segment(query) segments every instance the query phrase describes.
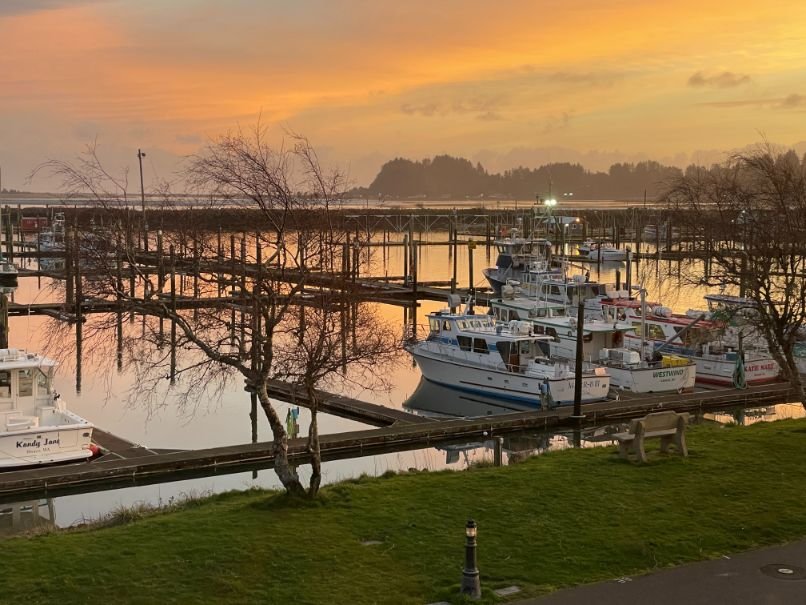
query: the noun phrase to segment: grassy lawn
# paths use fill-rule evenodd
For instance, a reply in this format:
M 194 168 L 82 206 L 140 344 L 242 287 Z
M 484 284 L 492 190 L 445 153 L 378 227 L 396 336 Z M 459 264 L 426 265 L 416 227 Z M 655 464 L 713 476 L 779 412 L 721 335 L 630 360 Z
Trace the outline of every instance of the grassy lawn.
M 0 603 L 329 603 L 425 603 L 456 598 L 463 563 L 464 523 L 470 516 L 479 523 L 479 565 L 486 600 L 493 601 L 490 589 L 516 584 L 524 588 L 518 599 L 572 585 L 643 572 L 806 536 L 806 419 L 742 427 L 705 425 L 691 428 L 688 435 L 690 457 L 661 456 L 654 441 L 648 466 L 619 461 L 615 447 L 564 451 L 548 454 L 506 468 L 478 468 L 465 472 L 427 472 L 356 480 L 328 487 L 317 502 L 297 502 L 268 492 L 229 493 L 113 527 L 61 532 L 0 542 Z

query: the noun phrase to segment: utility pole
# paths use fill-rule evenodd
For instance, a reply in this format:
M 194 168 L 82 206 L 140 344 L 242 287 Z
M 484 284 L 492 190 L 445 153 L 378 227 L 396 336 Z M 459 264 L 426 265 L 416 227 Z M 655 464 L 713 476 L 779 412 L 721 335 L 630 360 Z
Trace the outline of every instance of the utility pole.
M 139 149 L 137 155 L 139 163 L 140 178 L 141 186 L 141 196 L 142 212 L 145 221 L 145 205 L 144 186 L 143 175 L 142 158 L 147 155 Z
M 143 227 L 144 247 L 147 252 L 148 250 L 148 245 L 147 241 L 148 237 L 148 227 L 146 219 L 145 199 L 144 190 L 143 174 L 142 159 L 146 154 L 139 149 L 138 150 L 137 154 L 139 165 L 141 188 L 141 204 Z

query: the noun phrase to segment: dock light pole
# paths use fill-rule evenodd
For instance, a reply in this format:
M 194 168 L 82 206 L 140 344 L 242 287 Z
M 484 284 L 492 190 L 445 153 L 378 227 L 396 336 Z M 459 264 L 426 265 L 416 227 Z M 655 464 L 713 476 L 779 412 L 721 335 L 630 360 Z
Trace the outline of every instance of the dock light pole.
M 476 540 L 477 530 L 477 526 L 474 520 L 471 519 L 467 521 L 465 529 L 466 536 L 465 557 L 465 564 L 462 577 L 460 593 L 468 595 L 472 599 L 479 599 L 481 595 L 479 572 L 477 565 L 477 544 Z

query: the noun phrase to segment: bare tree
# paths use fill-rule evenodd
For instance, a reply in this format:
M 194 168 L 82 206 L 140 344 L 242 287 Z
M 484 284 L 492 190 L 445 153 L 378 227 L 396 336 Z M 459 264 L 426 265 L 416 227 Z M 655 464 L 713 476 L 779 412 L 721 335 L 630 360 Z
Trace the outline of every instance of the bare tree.
M 321 458 L 318 425 L 318 414 L 320 399 L 319 388 L 337 383 L 346 384 L 359 388 L 384 388 L 390 385 L 386 375 L 378 370 L 389 366 L 397 359 L 398 349 L 390 345 L 396 341 L 396 335 L 386 323 L 380 321 L 376 310 L 368 303 L 354 303 L 340 293 L 323 290 L 314 297 L 312 306 L 299 306 L 293 337 L 275 345 L 275 356 L 278 360 L 276 376 L 302 389 L 311 412 L 311 421 L 308 437 L 308 450 L 312 460 L 312 471 L 308 493 L 312 497 L 317 494 L 321 481 Z
M 750 309 L 744 308 L 745 320 L 764 337 L 772 354 L 781 367 L 783 375 L 806 402 L 803 383 L 792 352 L 806 321 L 806 157 L 802 162 L 793 151 L 778 150 L 766 143 L 749 152 L 737 155 L 723 164 L 709 169 L 691 168 L 670 184 L 666 198 L 679 223 L 686 232 L 697 235 L 705 245 L 704 266 L 689 264 L 688 278 L 692 283 L 729 288 L 751 300 Z
M 370 359 L 381 360 L 395 347 L 391 332 L 371 309 L 360 305 L 352 315 L 352 324 L 360 334 L 349 347 L 340 347 L 337 357 L 331 358 L 337 339 L 344 337 L 343 308 L 355 308 L 353 296 L 345 290 L 335 295 L 322 278 L 345 266 L 343 256 L 350 253 L 346 234 L 334 227 L 332 207 L 341 195 L 346 182 L 339 171 L 325 172 L 307 139 L 293 135 L 289 147 L 272 148 L 266 141 L 266 131 L 259 126 L 248 132 L 238 130 L 210 141 L 202 152 L 190 158 L 183 178 L 197 191 L 230 207 L 240 206 L 254 210 L 253 233 L 229 234 L 229 243 L 219 235 L 189 227 L 152 234 L 150 257 L 145 258 L 133 239 L 135 216 L 121 212 L 108 225 L 102 239 L 113 244 L 108 250 L 82 251 L 86 261 L 91 256 L 94 280 L 84 282 L 84 298 L 114 299 L 119 304 L 117 315 L 94 323 L 92 335 L 102 339 L 117 333 L 119 355 L 126 350 L 126 363 L 136 372 L 140 400 L 164 397 L 161 387 L 166 377 L 177 385 L 174 394 L 187 406 L 203 397 L 219 394 L 230 379 L 241 377 L 260 404 L 273 434 L 275 470 L 286 490 L 297 495 L 305 492 L 294 466 L 288 461 L 288 437 L 284 424 L 270 398 L 272 381 L 286 378 L 312 394 L 317 384 L 334 380 L 337 367 L 367 364 Z M 108 195 L 91 176 L 107 172 L 78 163 L 50 162 L 44 166 L 64 179 L 68 187 L 80 182 L 99 203 Z M 309 445 L 315 464 L 310 493 L 317 493 L 321 474 L 314 396 L 314 417 Z M 121 316 L 130 313 L 143 316 L 141 329 L 121 328 Z M 181 296 L 185 275 L 193 276 L 192 295 Z M 305 315 L 298 312 L 300 305 L 311 305 L 311 292 L 318 303 Z M 306 315 L 310 316 L 307 327 L 299 323 Z M 100 163 L 93 152 L 89 161 Z M 334 306 L 334 296 L 343 302 Z

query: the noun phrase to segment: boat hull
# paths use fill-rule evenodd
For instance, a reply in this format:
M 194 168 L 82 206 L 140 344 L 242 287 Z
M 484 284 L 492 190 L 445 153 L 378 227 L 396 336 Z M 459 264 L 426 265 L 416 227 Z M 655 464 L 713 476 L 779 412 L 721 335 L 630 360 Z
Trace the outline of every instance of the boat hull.
M 90 448 L 93 425 L 83 420 L 78 424 L 33 427 L 25 430 L 0 433 L 0 469 L 8 469 L 88 459 L 92 454 Z
M 693 358 L 697 365 L 697 382 L 727 386 L 734 386 L 734 376 L 737 362 L 729 360 L 700 358 Z M 770 383 L 778 379 L 780 369 L 777 363 L 772 359 L 761 359 L 744 362 L 745 384 L 752 386 Z
M 688 365 L 659 368 L 637 368 L 631 369 L 605 366 L 611 377 L 611 383 L 616 388 L 637 393 L 670 392 L 678 392 L 688 390 L 694 387 L 697 376 L 696 364 L 688 364 Z
M 574 378 L 557 378 L 520 374 L 480 367 L 468 366 L 434 356 L 427 351 L 414 346 L 410 351 L 415 359 L 424 377 L 431 382 L 472 393 L 476 393 L 516 402 L 528 409 L 543 408 L 544 398 L 541 393 L 541 385 L 546 386 L 554 404 L 574 403 Z M 606 400 L 610 385 L 610 376 L 589 376 L 582 379 L 582 403 Z

